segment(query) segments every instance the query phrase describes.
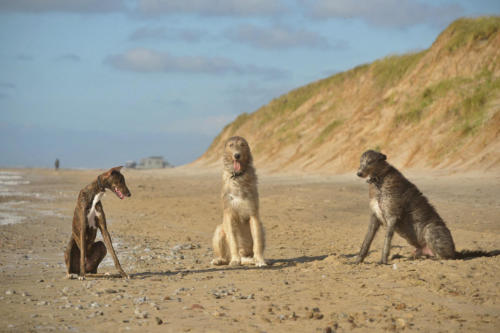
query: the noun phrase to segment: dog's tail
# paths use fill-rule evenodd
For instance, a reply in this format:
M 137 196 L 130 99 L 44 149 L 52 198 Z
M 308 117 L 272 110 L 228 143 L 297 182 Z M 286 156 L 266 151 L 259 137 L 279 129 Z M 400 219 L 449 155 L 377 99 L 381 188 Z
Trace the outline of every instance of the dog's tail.
M 500 250 L 487 251 L 475 250 L 461 250 L 463 251 L 455 252 L 455 259 L 463 260 L 467 260 L 480 257 L 492 257 L 500 255 Z

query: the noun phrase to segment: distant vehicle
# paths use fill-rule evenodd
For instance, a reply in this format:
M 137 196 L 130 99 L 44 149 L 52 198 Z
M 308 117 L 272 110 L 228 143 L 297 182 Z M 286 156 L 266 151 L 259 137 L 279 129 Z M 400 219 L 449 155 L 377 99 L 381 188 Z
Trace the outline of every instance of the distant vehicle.
M 129 161 L 125 162 L 125 168 L 136 168 L 137 164 L 135 161 Z
M 156 169 L 169 167 L 173 167 L 169 162 L 165 161 L 163 157 L 159 156 L 152 156 L 150 157 L 141 159 L 139 163 L 136 167 L 138 169 Z

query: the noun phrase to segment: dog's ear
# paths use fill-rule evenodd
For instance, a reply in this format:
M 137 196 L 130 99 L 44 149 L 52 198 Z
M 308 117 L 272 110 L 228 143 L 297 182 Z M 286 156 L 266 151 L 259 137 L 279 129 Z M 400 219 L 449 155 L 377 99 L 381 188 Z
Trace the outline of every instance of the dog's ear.
M 118 167 L 114 167 L 108 170 L 104 175 L 105 177 L 109 177 L 112 173 L 120 173 L 120 170 L 124 167 L 122 166 L 116 166 Z

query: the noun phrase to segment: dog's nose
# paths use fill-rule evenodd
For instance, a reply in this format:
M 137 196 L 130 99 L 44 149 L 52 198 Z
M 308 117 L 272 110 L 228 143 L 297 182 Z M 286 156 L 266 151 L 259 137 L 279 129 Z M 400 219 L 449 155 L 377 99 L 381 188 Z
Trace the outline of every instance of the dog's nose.
M 240 154 L 239 153 L 235 153 L 234 156 L 235 159 L 238 160 L 240 159 Z
M 357 175 L 358 177 L 362 177 L 362 173 L 359 171 L 358 170 Z

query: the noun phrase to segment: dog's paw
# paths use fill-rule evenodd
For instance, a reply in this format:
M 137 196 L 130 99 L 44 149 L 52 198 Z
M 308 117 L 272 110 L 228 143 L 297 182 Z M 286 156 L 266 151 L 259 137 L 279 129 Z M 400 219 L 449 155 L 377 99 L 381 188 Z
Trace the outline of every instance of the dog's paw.
M 79 277 L 78 275 L 78 280 L 82 281 L 85 280 L 85 276 L 81 275 Z
M 123 272 L 120 272 L 121 277 L 126 279 L 129 280 L 130 278 L 130 276 L 126 273 L 122 271 Z
M 255 265 L 257 267 L 265 267 L 269 265 L 264 261 L 266 260 L 261 259 L 263 260 L 256 260 Z
M 222 265 L 226 265 L 227 263 L 227 261 L 221 258 L 216 258 L 211 261 L 211 265 L 219 266 Z
M 241 259 L 239 258 L 236 259 L 235 257 L 235 259 L 231 259 L 230 263 L 228 264 L 231 266 L 240 266 L 241 264 Z
M 243 256 L 242 258 L 241 256 L 241 264 L 244 265 L 250 265 L 255 263 L 255 261 L 253 257 L 247 257 Z
M 355 264 L 360 264 L 362 263 L 364 258 L 363 258 L 359 256 L 358 256 L 354 262 L 352 263 Z
M 66 275 L 66 279 L 77 279 L 78 277 L 78 275 L 73 273 L 69 273 L 67 274 Z

